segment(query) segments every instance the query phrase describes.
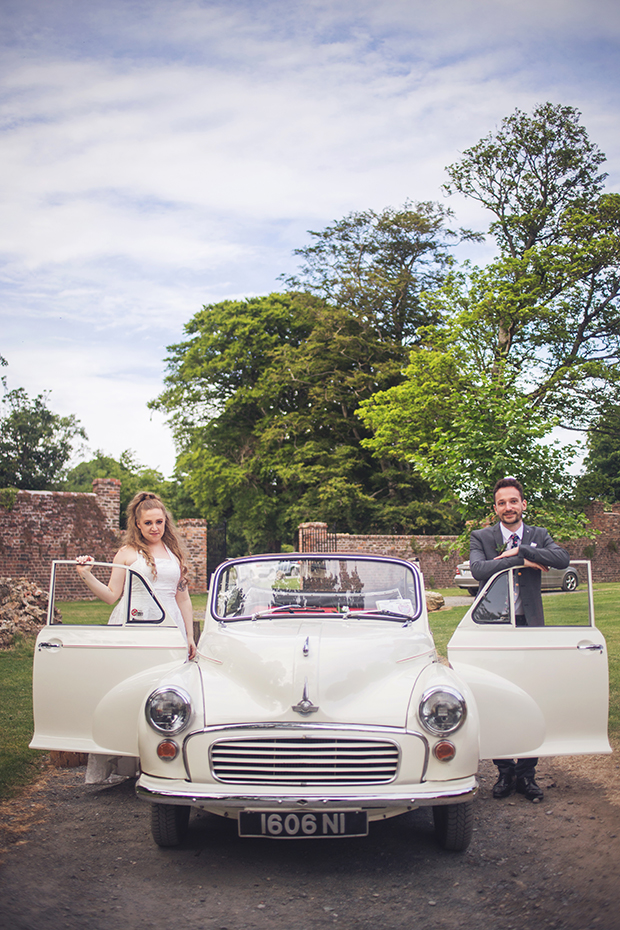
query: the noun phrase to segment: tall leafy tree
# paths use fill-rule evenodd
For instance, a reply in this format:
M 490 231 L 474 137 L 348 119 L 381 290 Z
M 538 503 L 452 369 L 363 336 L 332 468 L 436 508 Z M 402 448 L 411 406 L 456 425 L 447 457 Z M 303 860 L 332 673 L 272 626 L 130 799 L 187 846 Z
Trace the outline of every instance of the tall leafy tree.
M 584 472 L 577 482 L 577 500 L 583 506 L 593 500 L 601 500 L 609 504 L 620 502 L 620 405 L 608 404 L 603 408 L 600 418 L 593 424 L 588 436 L 588 450 L 584 463 Z
M 273 423 L 295 413 L 307 401 L 303 387 L 279 360 L 283 354 L 298 347 L 311 332 L 315 300 L 283 294 L 239 301 L 228 301 L 203 307 L 186 326 L 187 340 L 169 348 L 167 387 L 152 406 L 168 412 L 179 452 L 178 472 L 201 514 L 214 522 L 228 518 L 233 548 L 277 548 L 283 531 L 281 515 L 284 487 L 281 469 L 273 469 L 278 450 L 288 437 L 279 435 Z M 273 455 L 265 454 L 269 448 L 275 450 Z
M 450 250 L 459 240 L 478 237 L 469 230 L 452 230 L 447 225 L 453 213 L 439 203 L 406 201 L 402 207 L 353 212 L 320 231 L 311 231 L 312 244 L 294 251 L 303 260 L 299 272 L 286 280 L 290 287 L 315 293 L 335 306 L 345 307 L 350 313 L 374 328 L 383 341 L 405 346 L 415 342 L 418 327 L 429 322 L 428 307 L 421 304 L 421 293 L 435 288 L 441 283 L 452 260 Z
M 461 339 L 476 356 L 479 364 L 499 384 L 508 377 L 516 381 L 531 403 L 551 417 L 558 417 L 567 428 L 587 429 L 608 393 L 618 390 L 620 350 L 620 195 L 603 195 L 587 212 L 567 211 L 563 221 L 564 241 L 545 247 L 533 247 L 520 259 L 500 256 L 485 268 L 465 268 L 453 273 L 444 289 L 433 296 L 433 303 L 442 320 L 440 328 L 449 333 L 459 332 Z
M 518 477 L 527 489 L 529 512 L 552 530 L 558 538 L 583 535 L 584 520 L 570 511 L 575 480 L 570 471 L 577 450 L 549 440 L 554 423 L 532 408 L 527 398 L 512 386 L 498 383 L 478 369 L 456 340 L 453 345 L 421 349 L 412 353 L 405 380 L 401 385 L 375 395 L 361 405 L 360 416 L 373 430 L 372 438 L 363 441 L 379 455 L 392 455 L 409 461 L 421 477 L 441 493 L 445 502 L 453 502 L 465 519 L 480 524 L 490 516 L 489 490 L 498 479 L 510 475 Z
M 75 443 L 81 439 L 86 439 L 86 433 L 74 415 L 63 417 L 50 411 L 47 394 L 41 394 L 31 399 L 22 387 L 4 392 L 2 400 L 3 413 L 0 417 L 0 486 L 32 490 L 45 490 L 53 488 L 62 477 L 63 470 L 71 457 Z
M 485 476 L 489 487 L 505 471 L 529 476 L 533 494 L 557 504 L 567 527 L 572 522 L 563 506 L 571 492 L 567 468 L 573 451 L 553 449 L 547 438 L 557 424 L 583 429 L 596 419 L 603 397 L 617 389 L 620 346 L 620 197 L 601 192 L 605 176 L 598 170 L 605 158 L 589 140 L 574 108 L 543 104 L 529 116 L 518 111 L 503 121 L 499 130 L 464 152 L 461 161 L 449 167 L 447 190 L 475 198 L 494 215 L 488 231 L 495 238 L 499 254 L 485 269 L 466 267 L 450 274 L 444 287 L 423 296 L 440 322 L 418 332 L 422 343 L 412 351 L 406 382 L 377 395 L 363 406 L 362 416 L 374 435 L 368 442 L 379 456 L 390 450 L 416 465 L 418 472 L 446 495 L 456 494 L 464 516 L 483 515 L 480 488 Z
M 576 108 L 546 103 L 535 107 L 531 116 L 518 110 L 502 120 L 500 128 L 464 151 L 461 160 L 446 168 L 449 178 L 443 189 L 449 194 L 457 192 L 476 200 L 495 217 L 489 227 L 502 253 L 514 259 L 523 257 L 528 250 L 539 245 L 546 245 L 563 240 L 563 218 L 567 209 L 588 208 L 602 192 L 606 174 L 598 172 L 606 157 L 589 139 L 586 129 L 580 125 L 580 113 Z
M 454 277 L 445 293 L 442 317 L 446 325 L 469 329 L 469 337 L 498 385 L 505 376 L 502 365 L 509 361 L 531 403 L 570 428 L 584 429 L 597 414 L 605 389 L 617 387 L 620 350 L 620 195 L 603 193 L 605 174 L 598 171 L 605 158 L 580 124 L 580 113 L 574 108 L 547 103 L 536 107 L 530 117 L 518 110 L 502 122 L 500 129 L 464 152 L 461 160 L 447 169 L 450 179 L 445 188 L 449 193 L 457 191 L 479 201 L 494 217 L 488 230 L 495 238 L 500 254 L 486 269 L 472 269 Z
M 450 514 L 428 501 L 428 489 L 405 464 L 383 469 L 359 443 L 367 433 L 357 414 L 358 403 L 379 387 L 386 387 L 400 379 L 401 361 L 391 342 L 385 342 L 374 326 L 340 306 L 334 306 L 311 294 L 291 292 L 205 306 L 186 327 L 188 340 L 170 348 L 169 371 L 163 393 L 152 405 L 168 412 L 179 450 L 178 471 L 199 512 L 215 522 L 227 518 L 233 550 L 278 550 L 283 542 L 292 543 L 296 524 L 309 518 L 337 522 L 341 530 L 358 531 L 380 525 L 389 528 L 419 521 L 421 529 L 452 522 Z

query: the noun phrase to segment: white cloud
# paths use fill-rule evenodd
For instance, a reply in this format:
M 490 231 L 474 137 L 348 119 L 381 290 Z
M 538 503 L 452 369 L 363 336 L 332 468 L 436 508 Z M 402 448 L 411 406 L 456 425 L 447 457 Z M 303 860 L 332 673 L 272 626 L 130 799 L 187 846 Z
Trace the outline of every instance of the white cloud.
M 153 427 L 143 403 L 159 391 L 165 345 L 182 337 L 182 326 L 203 303 L 279 288 L 277 276 L 296 267 L 291 249 L 305 244 L 307 228 L 318 229 L 349 211 L 402 203 L 406 199 L 440 199 L 445 166 L 517 107 L 526 110 L 547 99 L 580 107 L 591 136 L 608 155 L 611 185 L 619 181 L 618 108 L 617 58 L 620 11 L 616 0 L 446 0 L 432 4 L 418 0 L 307 0 L 301 5 L 282 0 L 207 2 L 113 2 L 89 5 L 72 0 L 4 2 L 3 9 L 5 40 L 0 178 L 4 222 L 0 228 L 4 324 L 0 352 L 9 359 L 11 381 L 35 392 L 50 386 L 63 413 L 76 412 L 104 451 L 117 452 L 130 445 L 151 465 Z M 481 228 L 485 221 L 475 203 L 451 199 L 460 223 Z M 136 444 L 119 439 L 129 421 Z M 88 399 L 79 410 L 70 407 L 73 398 Z M 129 346 L 130 367 L 118 368 Z M 131 417 L 123 403 L 131 395 Z

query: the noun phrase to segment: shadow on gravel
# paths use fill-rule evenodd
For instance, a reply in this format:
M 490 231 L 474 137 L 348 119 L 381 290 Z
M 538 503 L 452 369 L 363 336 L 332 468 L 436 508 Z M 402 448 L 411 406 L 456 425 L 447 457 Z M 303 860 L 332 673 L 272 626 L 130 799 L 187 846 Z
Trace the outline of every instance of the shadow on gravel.
M 344 868 L 374 868 L 374 860 L 378 857 L 385 862 L 391 862 L 396 870 L 408 870 L 413 860 L 423 858 L 429 854 L 444 856 L 450 855 L 439 850 L 434 835 L 432 813 L 429 809 L 414 811 L 396 818 L 370 824 L 368 837 L 333 839 L 255 839 L 238 837 L 236 823 L 207 813 L 193 812 L 190 821 L 188 836 L 182 847 L 177 848 L 195 856 L 226 855 L 236 860 L 235 869 L 256 868 L 259 862 L 260 868 L 289 869 L 302 865 L 316 876 L 329 875 Z M 175 850 L 162 850 L 174 854 Z
M 475 804 L 475 837 L 466 853 L 445 853 L 435 843 L 431 811 L 425 809 L 371 825 L 369 837 L 354 839 L 259 840 L 238 838 L 235 823 L 200 812 L 192 812 L 187 842 L 179 848 L 159 849 L 151 839 L 149 805 L 136 799 L 132 782 L 106 788 L 83 785 L 84 769 L 52 772 L 7 810 L 19 824 L 27 821 L 29 809 L 36 812 L 26 830 L 14 833 L 0 871 L 0 930 L 106 930 L 123 924 L 133 930 L 245 930 L 319 930 L 329 927 L 362 930 L 473 930 L 480 925 L 487 930 L 616 930 L 620 901 L 620 813 L 591 782 L 547 761 L 540 768 L 546 796 L 543 804 L 534 805 L 517 795 L 498 803 L 490 797 L 495 769 L 488 763 L 481 765 L 481 789 Z

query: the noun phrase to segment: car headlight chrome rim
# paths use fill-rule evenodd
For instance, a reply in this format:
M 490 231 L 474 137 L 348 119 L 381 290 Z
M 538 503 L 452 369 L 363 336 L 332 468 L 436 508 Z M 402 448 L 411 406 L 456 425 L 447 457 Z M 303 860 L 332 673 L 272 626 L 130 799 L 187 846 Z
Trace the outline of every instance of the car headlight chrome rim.
M 434 735 L 442 735 L 455 732 L 464 722 L 467 711 L 465 699 L 457 690 L 443 687 L 430 689 L 424 693 L 420 702 L 418 712 L 420 720 L 425 729 Z
M 146 718 L 151 727 L 159 732 L 169 735 L 179 733 L 189 725 L 191 714 L 191 700 L 189 696 L 184 690 L 174 687 L 156 689 L 148 698 L 145 708 Z

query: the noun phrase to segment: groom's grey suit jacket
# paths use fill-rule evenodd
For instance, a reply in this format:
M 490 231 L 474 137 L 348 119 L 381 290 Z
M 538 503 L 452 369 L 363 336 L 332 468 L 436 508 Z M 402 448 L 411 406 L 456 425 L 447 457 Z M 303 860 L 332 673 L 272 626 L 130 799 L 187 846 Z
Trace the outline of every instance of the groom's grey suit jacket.
M 525 559 L 553 568 L 566 568 L 569 564 L 570 558 L 567 551 L 554 542 L 546 529 L 523 524 L 523 538 L 517 555 L 501 559 L 496 559 L 504 547 L 501 524 L 472 532 L 470 543 L 470 566 L 473 577 L 482 584 L 495 574 L 507 568 L 523 566 Z M 523 567 L 517 573 L 522 606 L 528 626 L 544 626 L 544 617 L 541 592 L 541 572 L 537 569 Z

